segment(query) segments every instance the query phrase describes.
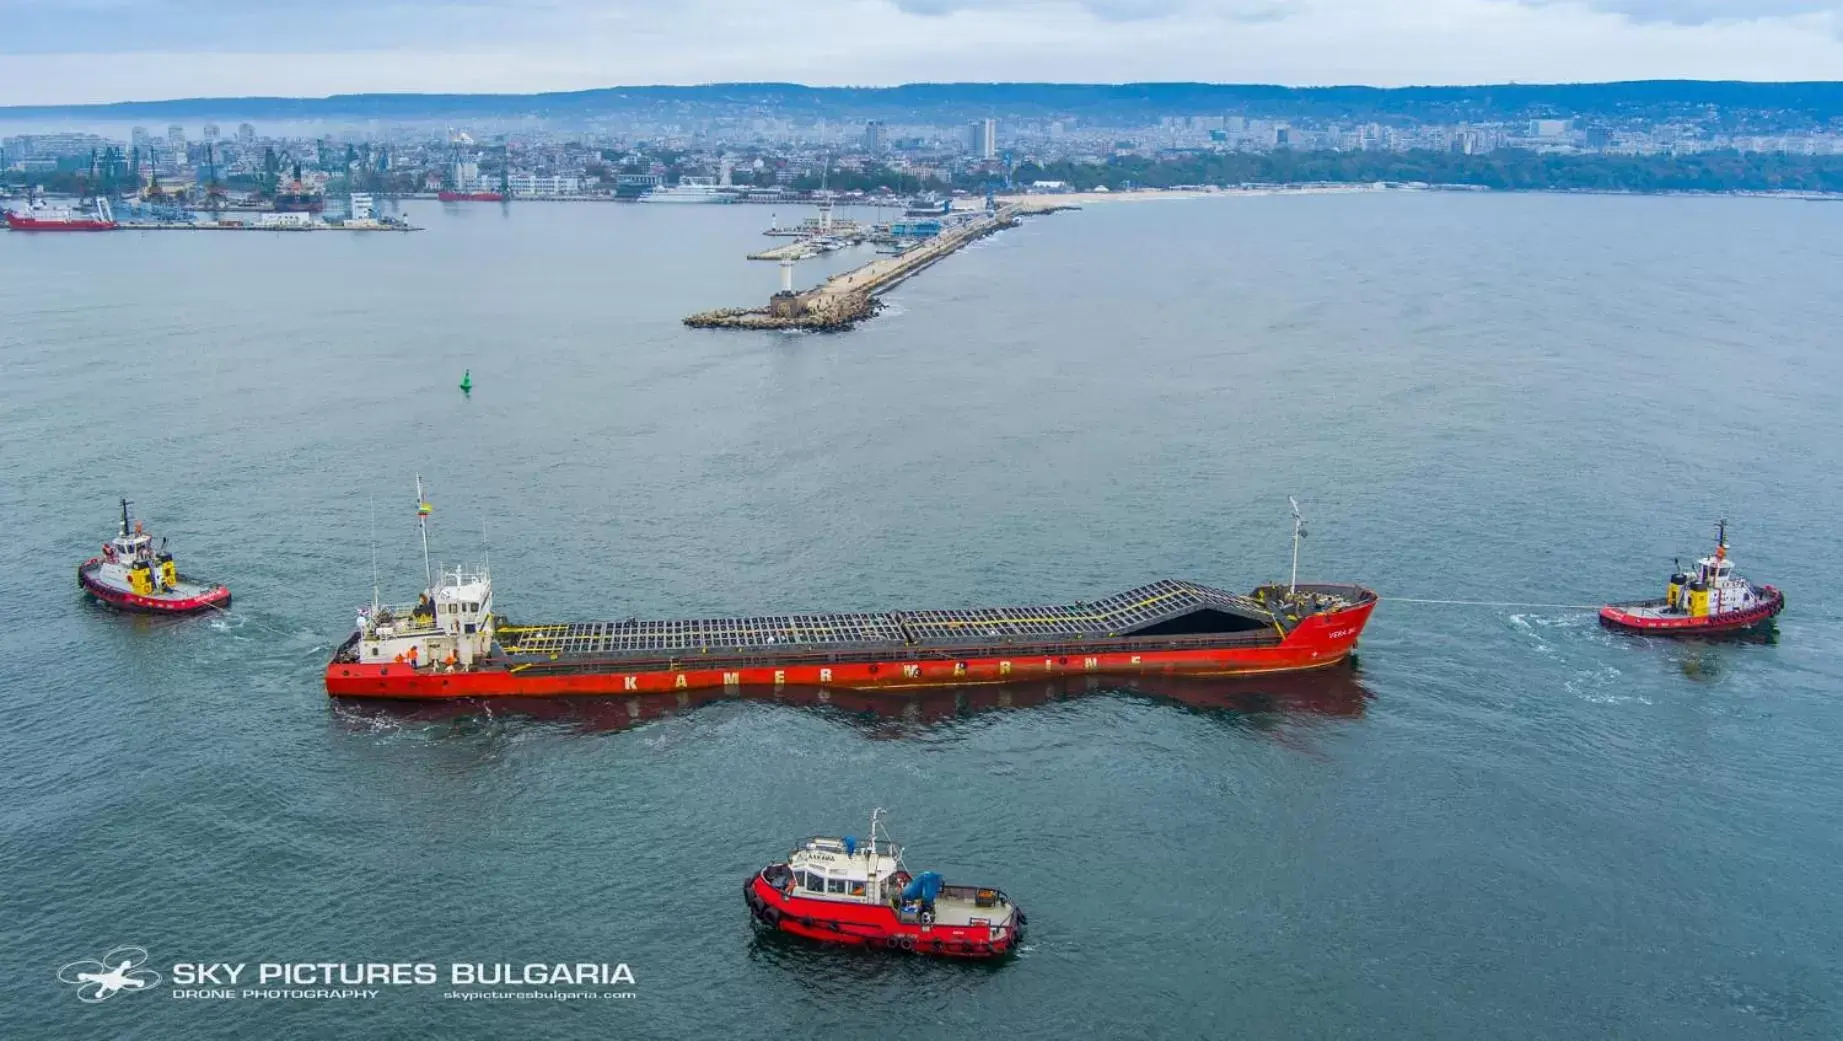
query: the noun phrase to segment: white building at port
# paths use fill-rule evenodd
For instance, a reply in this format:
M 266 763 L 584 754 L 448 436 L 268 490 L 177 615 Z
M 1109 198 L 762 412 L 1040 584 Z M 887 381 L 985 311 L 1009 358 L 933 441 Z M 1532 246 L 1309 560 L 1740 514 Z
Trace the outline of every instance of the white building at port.
M 513 196 L 540 197 L 578 194 L 582 189 L 581 178 L 574 176 L 542 175 L 527 173 L 513 173 L 507 177 L 507 188 Z

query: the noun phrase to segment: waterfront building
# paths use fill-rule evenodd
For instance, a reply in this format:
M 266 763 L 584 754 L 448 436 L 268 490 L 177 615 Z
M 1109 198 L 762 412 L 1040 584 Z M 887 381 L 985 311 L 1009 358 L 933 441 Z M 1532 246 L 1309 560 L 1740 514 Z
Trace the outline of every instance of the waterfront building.
M 872 120 L 865 123 L 864 146 L 866 151 L 874 155 L 883 153 L 887 148 L 888 141 L 886 124 L 880 120 Z
M 581 179 L 575 176 L 539 175 L 528 173 L 513 173 L 507 177 L 507 187 L 513 196 L 557 196 L 578 194 L 581 190 Z
M 240 124 L 237 131 L 237 141 L 240 146 L 248 147 L 255 143 L 256 135 L 255 129 L 252 124 L 246 122 Z

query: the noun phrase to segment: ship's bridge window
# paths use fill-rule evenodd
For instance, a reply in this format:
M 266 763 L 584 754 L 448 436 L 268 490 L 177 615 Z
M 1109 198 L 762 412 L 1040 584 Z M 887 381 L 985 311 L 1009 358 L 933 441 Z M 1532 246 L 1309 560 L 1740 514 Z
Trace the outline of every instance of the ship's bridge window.
M 805 888 L 810 891 L 815 892 L 824 892 L 826 888 L 826 878 L 815 872 L 809 872 L 806 877 Z
M 849 890 L 849 884 L 848 880 L 840 878 L 828 878 L 826 888 L 828 893 L 837 894 L 846 894 Z
M 806 883 L 807 873 L 802 869 L 793 872 L 796 886 L 804 888 Z

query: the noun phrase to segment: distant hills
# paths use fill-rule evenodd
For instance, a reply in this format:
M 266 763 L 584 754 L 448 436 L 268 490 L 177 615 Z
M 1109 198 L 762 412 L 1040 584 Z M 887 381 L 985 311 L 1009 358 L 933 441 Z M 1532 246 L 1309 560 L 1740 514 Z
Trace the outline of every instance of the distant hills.
M 304 121 L 372 120 L 401 121 L 536 118 L 563 123 L 635 117 L 886 119 L 893 122 L 940 123 L 984 117 L 1037 118 L 1072 117 L 1089 123 L 1140 125 L 1164 116 L 1241 114 L 1253 117 L 1352 121 L 1487 122 L 1540 118 L 1574 118 L 1619 123 L 1682 121 L 1762 132 L 1843 126 L 1843 82 L 1757 82 L 1672 80 L 1581 84 L 1517 84 L 1383 88 L 1356 86 L 1303 87 L 1190 83 L 1084 84 L 998 83 L 911 84 L 891 87 L 815 87 L 778 83 L 614 87 L 571 92 L 528 94 L 353 94 L 316 98 L 246 97 L 135 101 L 96 105 L 0 107 L 0 116 L 15 119 L 105 121 L 226 119 Z

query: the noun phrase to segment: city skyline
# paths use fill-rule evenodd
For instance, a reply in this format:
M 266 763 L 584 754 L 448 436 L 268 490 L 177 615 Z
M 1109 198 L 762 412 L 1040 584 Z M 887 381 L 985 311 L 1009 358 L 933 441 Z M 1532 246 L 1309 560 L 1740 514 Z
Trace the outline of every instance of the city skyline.
M 1843 0 L 1587 0 L 1431 0 L 1414 6 L 1375 0 L 1227 0 L 1091 0 L 1049 5 L 1008 0 L 904 0 L 787 6 L 753 2 L 627 5 L 618 11 L 567 2 L 540 6 L 509 0 L 458 5 L 423 0 L 382 7 L 336 2 L 325 18 L 302 24 L 297 14 L 207 3 L 212 32 L 202 33 L 167 5 L 98 0 L 76 15 L 32 0 L 0 0 L 8 31 L 0 43 L 0 106 L 81 104 L 174 98 L 244 96 L 312 97 L 359 92 L 521 93 L 599 88 L 615 83 L 797 82 L 815 85 L 887 85 L 910 82 L 1257 82 L 1290 85 L 1402 85 L 1686 79 L 1774 81 L 1830 79 L 1843 67 Z

